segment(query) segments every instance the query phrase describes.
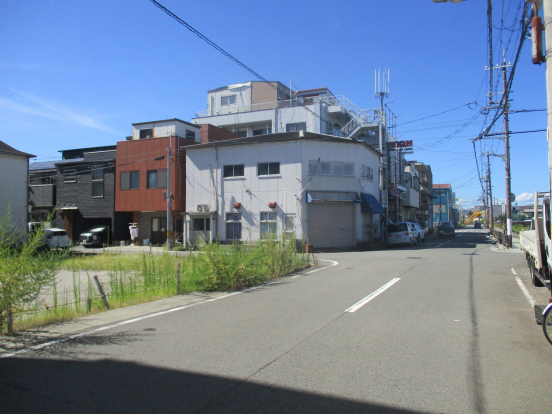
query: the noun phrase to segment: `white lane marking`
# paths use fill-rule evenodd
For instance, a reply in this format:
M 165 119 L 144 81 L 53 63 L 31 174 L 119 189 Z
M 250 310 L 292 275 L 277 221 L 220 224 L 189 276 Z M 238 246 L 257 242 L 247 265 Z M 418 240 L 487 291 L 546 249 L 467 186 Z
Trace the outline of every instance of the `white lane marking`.
M 15 352 L 7 354 L 0 354 L 0 359 L 11 357 L 28 352 L 32 350 L 36 350 L 84 336 L 93 334 L 110 329 L 132 323 L 189 308 L 209 302 L 213 302 L 222 299 L 253 290 L 276 283 L 278 281 L 273 281 L 268 283 L 236 292 L 231 293 L 215 298 L 209 299 L 204 301 L 165 310 L 119 322 L 89 331 L 73 335 L 19 350 Z M 324 261 L 331 262 L 332 264 L 303 274 L 310 274 L 320 270 L 335 266 L 339 263 L 333 260 L 317 259 L 320 261 Z M 297 277 L 301 275 L 297 275 L 292 277 Z
M 401 278 L 394 278 L 389 282 L 367 296 L 346 310 L 344 311 L 346 312 L 353 313 L 360 308 L 386 290 L 394 284 L 398 282 Z
M 531 306 L 534 307 L 534 306 L 536 302 L 532 295 L 529 292 L 523 282 L 519 277 L 516 277 L 516 281 L 526 298 Z
M 511 268 L 512 273 L 516 276 L 518 275 L 514 268 Z

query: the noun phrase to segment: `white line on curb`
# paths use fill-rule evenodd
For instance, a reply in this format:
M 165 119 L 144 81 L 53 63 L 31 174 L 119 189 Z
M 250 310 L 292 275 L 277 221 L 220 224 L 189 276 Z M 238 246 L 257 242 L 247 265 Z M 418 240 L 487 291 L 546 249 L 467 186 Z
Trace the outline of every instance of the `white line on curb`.
M 389 282 L 378 289 L 352 306 L 346 310 L 344 311 L 346 312 L 353 313 L 360 308 L 386 290 L 394 284 L 398 282 L 401 278 L 394 278 Z
M 0 359 L 11 357 L 28 352 L 32 350 L 38 350 L 53 345 L 81 337 L 97 333 L 106 330 L 132 323 L 170 313 L 192 307 L 198 305 L 223 299 L 232 296 L 276 283 L 278 281 L 274 281 L 262 285 L 231 293 L 215 298 L 210 299 L 203 301 L 166 310 L 123 321 L 117 323 L 94 329 L 90 331 L 77 334 L 47 342 L 7 354 L 0 354 Z M 304 274 L 309 274 L 331 267 L 335 266 L 339 263 L 331 260 L 319 259 L 321 261 L 327 261 L 332 263 L 331 265 L 313 270 Z M 301 275 L 297 275 L 292 277 L 297 277 Z

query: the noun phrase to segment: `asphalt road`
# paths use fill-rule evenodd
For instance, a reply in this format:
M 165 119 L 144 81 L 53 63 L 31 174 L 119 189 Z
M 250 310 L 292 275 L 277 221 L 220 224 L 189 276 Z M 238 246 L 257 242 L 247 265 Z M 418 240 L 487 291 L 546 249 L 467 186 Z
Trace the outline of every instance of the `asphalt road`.
M 470 229 L 451 241 L 432 238 L 416 247 L 390 249 L 385 251 L 318 254 L 323 269 L 296 277 L 284 278 L 270 285 L 156 317 L 138 321 L 12 357 L 0 360 L 0 410 L 7 413 L 158 413 L 462 413 L 550 413 L 549 389 L 552 376 L 552 348 L 546 341 L 511 269 L 524 269 L 524 255 L 493 251 L 484 232 Z

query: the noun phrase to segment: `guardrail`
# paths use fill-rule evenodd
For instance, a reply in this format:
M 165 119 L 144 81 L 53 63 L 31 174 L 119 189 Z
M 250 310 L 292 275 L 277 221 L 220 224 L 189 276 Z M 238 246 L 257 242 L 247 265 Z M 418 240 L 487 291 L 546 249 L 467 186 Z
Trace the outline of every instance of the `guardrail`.
M 495 238 L 502 244 L 506 247 L 511 248 L 512 246 L 512 241 L 511 236 L 509 236 L 504 232 L 494 229 L 493 229 L 491 235 Z

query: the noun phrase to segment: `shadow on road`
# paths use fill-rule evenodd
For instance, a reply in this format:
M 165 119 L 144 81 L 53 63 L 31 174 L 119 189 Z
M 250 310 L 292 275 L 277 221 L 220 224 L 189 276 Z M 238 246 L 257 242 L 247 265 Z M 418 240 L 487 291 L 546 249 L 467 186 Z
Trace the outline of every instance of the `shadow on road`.
M 422 412 L 344 399 L 222 377 L 142 365 L 135 363 L 110 360 L 86 361 L 50 359 L 13 358 L 0 361 L 0 370 L 3 374 L 0 380 L 0 406 L 5 413 L 42 413 L 46 412 L 67 413 L 197 413 L 357 413 L 412 414 Z

